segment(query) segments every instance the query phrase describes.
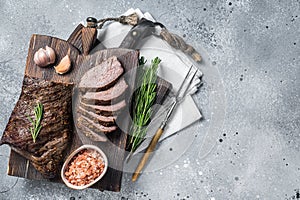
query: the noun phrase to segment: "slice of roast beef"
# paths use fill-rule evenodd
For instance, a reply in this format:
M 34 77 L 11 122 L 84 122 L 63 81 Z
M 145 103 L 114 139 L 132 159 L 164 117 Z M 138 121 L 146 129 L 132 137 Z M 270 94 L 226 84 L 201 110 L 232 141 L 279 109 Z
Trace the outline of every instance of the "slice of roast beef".
M 104 133 L 104 134 L 112 132 L 116 130 L 118 128 L 115 126 L 111 126 L 107 127 L 95 122 L 84 116 L 79 114 L 77 120 L 79 127 L 84 126 L 100 134 L 100 133 Z
M 105 116 L 96 114 L 93 112 L 86 110 L 79 106 L 78 110 L 77 111 L 77 112 L 90 119 L 96 123 L 98 123 L 104 126 L 111 126 L 115 124 L 116 116 Z
M 116 56 L 112 56 L 98 65 L 92 68 L 85 73 L 82 77 L 78 86 L 78 88 L 82 91 L 100 91 L 109 88 L 115 84 L 120 76 L 123 74 L 124 70 L 119 61 L 118 61 Z
M 109 105 L 94 105 L 88 104 L 81 102 L 80 105 L 83 109 L 93 112 L 99 115 L 108 116 L 115 116 L 119 114 L 125 107 L 126 105 L 126 101 L 124 100 L 121 101 L 115 104 Z
M 72 91 L 73 85 L 69 85 L 42 80 L 25 76 L 23 82 L 22 91 L 18 101 L 12 113 L 3 135 L 1 139 L 0 144 L 8 144 L 17 152 L 31 161 L 34 167 L 46 178 L 53 178 L 58 174 L 62 160 L 62 155 L 67 146 L 71 136 L 72 128 L 72 113 L 71 109 L 72 99 Z M 34 144 L 30 130 L 32 125 L 28 118 L 29 117 L 35 120 L 34 109 L 38 102 L 42 102 L 44 108 L 43 117 L 41 123 L 42 127 L 35 143 Z
M 98 132 L 98 133 L 95 132 L 89 128 L 85 126 L 81 123 L 77 123 L 77 125 L 80 131 L 86 136 L 92 140 L 98 142 L 103 142 L 107 141 L 107 138 L 105 134 L 101 133 Z
M 113 102 L 117 102 L 123 98 L 124 98 L 124 94 L 128 86 L 124 78 L 121 78 L 114 86 L 106 90 L 98 92 L 88 92 L 82 96 L 82 102 L 90 104 L 99 105 L 105 105 L 110 104 Z

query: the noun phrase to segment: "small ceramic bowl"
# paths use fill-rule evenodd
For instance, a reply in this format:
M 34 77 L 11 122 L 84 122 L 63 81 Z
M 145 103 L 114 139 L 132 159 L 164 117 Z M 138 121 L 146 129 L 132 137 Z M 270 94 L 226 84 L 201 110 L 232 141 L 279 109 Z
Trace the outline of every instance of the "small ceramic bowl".
M 64 163 L 61 170 L 61 177 L 64 183 L 69 187 L 73 189 L 79 190 L 87 188 L 91 186 L 97 182 L 103 177 L 107 170 L 108 166 L 108 160 L 106 156 L 102 150 L 96 146 L 92 145 L 84 145 L 78 148 L 70 154 Z M 73 157 L 77 155 L 81 150 L 85 150 L 84 149 L 94 150 L 99 153 L 102 157 L 105 165 L 104 168 L 103 172 L 93 181 L 91 183 L 81 186 L 77 186 L 72 184 L 67 180 L 65 175 L 65 171 Z

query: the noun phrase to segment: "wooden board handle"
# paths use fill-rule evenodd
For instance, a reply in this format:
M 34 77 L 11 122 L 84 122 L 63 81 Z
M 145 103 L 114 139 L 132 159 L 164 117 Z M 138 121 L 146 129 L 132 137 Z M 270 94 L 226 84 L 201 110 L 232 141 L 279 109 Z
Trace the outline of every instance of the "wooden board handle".
M 67 41 L 68 42 L 78 49 L 79 51 L 85 55 L 88 55 L 90 51 L 94 48 L 97 42 L 97 29 L 92 27 L 85 27 L 81 24 L 79 24 L 70 36 Z
M 159 128 L 154 136 L 151 141 L 145 153 L 139 163 L 132 177 L 132 181 L 136 181 L 143 168 L 147 162 L 147 161 L 149 158 L 150 154 L 155 148 L 160 138 L 163 133 L 164 130 L 160 128 Z
M 82 29 L 82 43 L 83 53 L 84 55 L 88 55 L 90 51 L 94 48 L 97 36 L 97 29 L 95 28 L 85 27 L 83 28 Z
M 72 33 L 67 40 L 67 42 L 68 42 L 79 50 L 81 54 L 83 52 L 82 45 L 82 29 L 85 27 L 81 24 L 79 24 Z

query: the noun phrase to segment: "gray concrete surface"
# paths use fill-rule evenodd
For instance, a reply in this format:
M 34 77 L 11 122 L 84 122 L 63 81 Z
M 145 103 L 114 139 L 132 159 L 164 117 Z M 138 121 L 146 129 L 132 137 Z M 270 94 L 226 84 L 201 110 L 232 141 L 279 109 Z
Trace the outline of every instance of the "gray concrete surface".
M 120 15 L 131 7 L 138 7 L 153 14 L 156 19 L 162 22 L 171 30 L 185 37 L 185 39 L 196 47 L 205 49 L 213 66 L 218 69 L 225 89 L 226 115 L 223 128 L 213 139 L 215 145 L 208 155 L 202 157 L 198 156 L 204 128 L 209 126 L 205 100 L 209 94 L 209 85 L 204 85 L 196 98 L 206 118 L 187 130 L 198 136 L 180 159 L 162 169 L 143 175 L 137 183 L 131 183 L 129 174 L 124 174 L 121 193 L 103 192 L 95 190 L 73 191 L 61 184 L 15 178 L 6 175 L 9 147 L 0 146 L 0 199 L 130 199 L 152 200 L 161 199 L 187 199 L 214 200 L 259 199 L 278 200 L 298 198 L 296 193 L 300 186 L 300 104 L 299 100 L 300 86 L 300 0 L 280 1 L 254 1 L 242 0 L 222 1 L 218 0 L 206 1 L 170 1 L 166 0 L 154 1 L 141 0 L 127 1 L 82 1 L 78 0 L 32 1 L 23 2 L 8 0 L 0 0 L 0 132 L 3 131 L 20 92 L 30 36 L 34 33 L 56 36 L 60 38 L 67 38 L 76 25 L 88 16 L 104 17 Z

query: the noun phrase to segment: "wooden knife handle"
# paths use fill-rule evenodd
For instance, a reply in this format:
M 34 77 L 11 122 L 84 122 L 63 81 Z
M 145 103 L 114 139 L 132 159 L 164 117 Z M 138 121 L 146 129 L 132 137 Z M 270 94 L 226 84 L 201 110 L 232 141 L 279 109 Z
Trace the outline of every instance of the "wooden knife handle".
M 155 148 L 160 138 L 164 131 L 163 129 L 159 128 L 154 136 L 151 141 L 145 153 L 139 163 L 132 177 L 132 181 L 136 181 L 143 168 L 147 162 L 147 161 L 149 158 L 150 154 Z

